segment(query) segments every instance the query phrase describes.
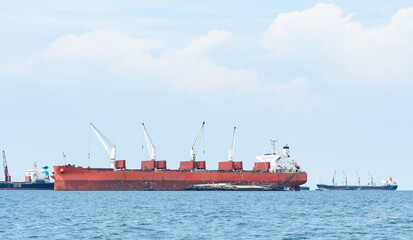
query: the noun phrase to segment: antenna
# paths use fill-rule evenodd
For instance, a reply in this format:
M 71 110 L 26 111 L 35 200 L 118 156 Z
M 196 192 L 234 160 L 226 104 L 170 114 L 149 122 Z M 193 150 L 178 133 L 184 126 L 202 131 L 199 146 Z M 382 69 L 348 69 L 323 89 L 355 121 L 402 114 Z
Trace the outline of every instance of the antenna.
M 66 163 L 66 158 L 68 154 L 65 154 L 63 151 L 63 164 L 65 167 Z
M 271 138 L 270 140 L 271 144 L 273 147 L 273 152 L 275 155 L 275 142 L 278 140 L 276 136 L 275 138 Z

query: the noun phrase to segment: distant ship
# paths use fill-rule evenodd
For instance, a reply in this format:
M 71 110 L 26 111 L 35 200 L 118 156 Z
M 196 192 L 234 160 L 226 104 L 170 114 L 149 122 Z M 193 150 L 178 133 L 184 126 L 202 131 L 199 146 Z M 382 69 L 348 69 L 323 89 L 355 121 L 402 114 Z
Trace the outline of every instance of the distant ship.
M 142 190 L 246 190 L 250 191 L 263 190 L 277 190 L 288 188 L 299 190 L 301 185 L 307 182 L 307 175 L 294 160 L 290 158 L 288 145 L 283 147 L 283 152 L 275 153 L 275 145 L 276 139 L 271 139 L 273 150 L 257 157 L 253 170 L 244 170 L 242 161 L 234 161 L 235 135 L 235 126 L 233 132 L 232 143 L 229 148 L 228 161 L 219 162 L 218 170 L 207 170 L 205 161 L 196 161 L 197 154 L 205 123 L 203 123 L 200 131 L 190 151 L 190 161 L 181 161 L 179 169 L 175 170 L 167 170 L 166 161 L 160 161 L 156 159 L 155 147 L 149 136 L 143 123 L 142 125 L 151 160 L 141 161 L 141 169 L 127 169 L 125 160 L 115 160 L 115 145 L 97 129 L 91 122 L 91 127 L 110 156 L 111 168 L 86 168 L 69 165 L 54 166 L 55 190 L 64 191 L 82 191 L 101 190 L 119 191 Z
M 335 176 L 336 172 L 334 172 L 333 180 L 333 184 L 332 185 L 324 184 L 317 184 L 318 189 L 315 190 L 319 190 L 321 191 L 332 190 L 396 190 L 398 187 L 397 183 L 390 177 L 390 178 L 382 180 L 382 184 L 380 185 L 376 185 L 373 181 L 373 179 L 370 174 L 371 181 L 369 184 L 365 185 L 360 185 L 360 179 L 358 176 L 358 185 L 347 185 L 347 178 L 344 173 L 345 180 L 342 185 L 337 185 L 335 182 Z M 358 175 L 356 171 L 357 177 Z
M 41 171 L 37 170 L 37 162 L 34 163 L 34 169 L 29 169 L 26 171 L 25 182 L 12 182 L 11 177 L 8 172 L 8 168 L 5 153 L 3 150 L 3 165 L 5 178 L 4 181 L 0 181 L 0 190 L 54 190 L 54 183 L 50 182 L 49 172 L 47 166 L 43 167 Z

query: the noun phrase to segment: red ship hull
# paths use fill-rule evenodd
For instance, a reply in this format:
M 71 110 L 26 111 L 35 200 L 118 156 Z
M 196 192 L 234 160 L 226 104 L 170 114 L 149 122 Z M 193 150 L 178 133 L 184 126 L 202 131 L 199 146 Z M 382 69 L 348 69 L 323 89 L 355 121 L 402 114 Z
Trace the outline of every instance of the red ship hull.
M 212 171 L 202 171 L 196 172 L 171 170 L 161 171 L 153 171 L 131 170 L 113 171 L 112 169 L 100 168 L 87 168 L 68 166 L 54 166 L 54 176 L 55 182 L 54 189 L 58 191 L 123 191 L 146 190 L 186 190 L 195 184 L 230 183 L 236 185 L 244 185 L 267 186 L 272 189 L 282 189 L 286 187 L 299 189 L 299 186 L 307 182 L 307 173 L 281 173 L 259 172 L 246 171 L 234 172 Z

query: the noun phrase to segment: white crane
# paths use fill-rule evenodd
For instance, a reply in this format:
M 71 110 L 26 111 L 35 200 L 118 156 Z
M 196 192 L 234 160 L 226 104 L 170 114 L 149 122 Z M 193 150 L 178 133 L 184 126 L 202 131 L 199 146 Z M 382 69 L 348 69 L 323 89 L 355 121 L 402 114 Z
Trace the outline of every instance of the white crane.
M 90 124 L 90 125 L 100 141 L 109 155 L 110 156 L 111 166 L 115 171 L 116 169 L 116 163 L 115 165 L 116 159 L 116 146 L 106 137 L 91 123 Z
M 204 129 L 205 122 L 203 122 L 199 133 L 196 139 L 195 140 L 193 145 L 191 149 L 190 150 L 190 160 L 195 162 L 196 158 L 200 144 L 203 133 L 203 129 Z
M 148 134 L 145 127 L 144 123 L 142 123 L 142 125 L 144 133 L 148 148 L 151 160 L 156 160 L 156 151 L 155 147 Z
M 347 178 L 345 173 L 343 169 L 344 183 L 344 185 L 347 185 Z
M 234 126 L 232 141 L 229 149 L 228 156 L 228 161 L 233 161 L 235 148 L 235 135 L 236 127 Z

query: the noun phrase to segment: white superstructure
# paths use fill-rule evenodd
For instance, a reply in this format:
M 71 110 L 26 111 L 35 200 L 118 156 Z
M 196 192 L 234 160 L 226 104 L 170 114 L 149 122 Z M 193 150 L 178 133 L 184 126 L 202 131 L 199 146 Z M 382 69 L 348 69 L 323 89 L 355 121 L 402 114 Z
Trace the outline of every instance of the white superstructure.
M 257 160 L 261 162 L 270 162 L 270 171 L 273 172 L 282 173 L 303 172 L 299 165 L 292 159 L 290 157 L 289 147 L 287 143 L 283 148 L 283 151 L 280 153 L 276 153 L 275 148 L 275 142 L 278 140 L 275 138 L 272 139 L 270 139 L 271 144 L 273 147 L 272 152 L 268 151 L 261 155 L 257 156 Z
M 33 183 L 48 183 L 50 182 L 49 171 L 48 173 L 48 168 L 47 166 L 43 167 L 41 171 L 40 172 L 37 168 L 37 164 L 35 161 L 34 165 L 34 169 L 28 169 L 26 172 L 26 177 L 30 177 L 30 181 Z
M 393 186 L 397 185 L 397 183 L 393 181 L 391 177 L 390 178 L 382 180 L 382 186 Z

